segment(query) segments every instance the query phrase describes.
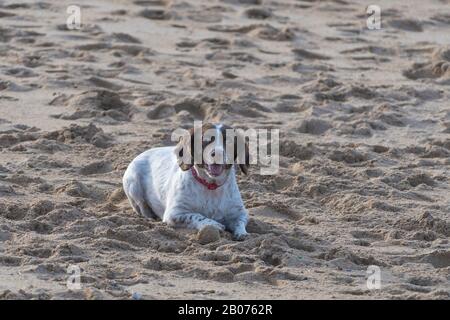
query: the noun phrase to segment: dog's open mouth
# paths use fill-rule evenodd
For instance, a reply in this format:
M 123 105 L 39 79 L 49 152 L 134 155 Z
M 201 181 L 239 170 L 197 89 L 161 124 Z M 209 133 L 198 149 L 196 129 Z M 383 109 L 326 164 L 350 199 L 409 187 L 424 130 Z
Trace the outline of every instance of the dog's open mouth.
M 212 176 L 220 176 L 224 170 L 224 165 L 220 164 L 209 164 L 211 165 L 207 165 L 207 169 L 208 173 Z

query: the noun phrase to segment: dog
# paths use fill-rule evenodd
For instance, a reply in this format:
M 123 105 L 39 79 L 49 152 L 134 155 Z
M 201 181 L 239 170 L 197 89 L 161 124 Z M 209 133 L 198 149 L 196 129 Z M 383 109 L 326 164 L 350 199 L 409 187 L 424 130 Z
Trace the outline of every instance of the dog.
M 159 219 L 171 226 L 200 230 L 207 226 L 211 226 L 223 231 L 230 231 L 234 240 L 244 240 L 248 235 L 246 229 L 248 218 L 248 213 L 244 205 L 236 180 L 236 171 L 238 155 L 237 144 L 242 143 L 245 153 L 239 166 L 244 175 L 248 173 L 249 160 L 248 143 L 230 127 L 222 124 L 212 124 L 208 123 L 199 128 L 201 139 L 200 151 L 202 158 L 199 163 L 195 163 L 195 141 L 195 129 L 191 128 L 180 140 L 176 146 L 166 147 L 159 147 L 148 150 L 136 157 L 129 165 L 123 177 L 123 188 L 134 211 L 148 218 Z M 231 153 L 225 148 L 231 142 L 234 147 Z

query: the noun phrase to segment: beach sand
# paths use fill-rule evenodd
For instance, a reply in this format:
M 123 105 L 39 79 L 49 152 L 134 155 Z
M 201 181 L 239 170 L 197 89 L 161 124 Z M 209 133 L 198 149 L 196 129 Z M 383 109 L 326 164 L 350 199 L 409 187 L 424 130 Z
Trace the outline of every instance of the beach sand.
M 0 1 L 0 299 L 245 299 L 450 299 L 450 183 L 450 1 L 387 1 L 337 0 L 333 1 L 255 0 L 155 0 L 75 1 L 81 9 L 81 30 L 66 29 L 67 9 L 74 1 L 15 1 Z M 279 129 L 280 135 L 280 169 L 277 175 L 260 175 L 258 166 L 251 167 L 249 176 L 238 175 L 238 184 L 251 218 L 248 227 L 250 237 L 242 242 L 233 241 L 228 233 L 223 233 L 218 241 L 201 245 L 195 231 L 172 229 L 161 222 L 148 220 L 133 212 L 122 191 L 121 179 L 129 161 L 148 148 L 173 144 L 170 137 L 175 128 L 192 126 L 194 120 L 222 122 L 237 128 Z M 381 6 L 381 30 L 368 30 L 366 8 L 370 4 Z M 81 268 L 81 290 L 67 288 L 69 266 Z M 380 271 L 380 289 L 367 286 L 368 269 Z

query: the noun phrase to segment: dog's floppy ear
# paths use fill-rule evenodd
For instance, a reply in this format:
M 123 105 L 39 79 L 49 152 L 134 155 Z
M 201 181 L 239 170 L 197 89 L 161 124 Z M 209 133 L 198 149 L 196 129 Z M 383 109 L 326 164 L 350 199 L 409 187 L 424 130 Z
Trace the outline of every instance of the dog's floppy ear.
M 236 161 L 237 159 L 240 168 L 242 172 L 246 175 L 248 174 L 248 169 L 250 162 L 249 147 L 248 140 L 247 142 L 245 136 L 242 132 L 242 130 L 237 130 L 230 128 L 232 127 L 227 126 L 226 129 L 230 129 L 234 131 L 234 160 Z M 240 153 L 246 153 L 244 154 L 238 154 Z
M 175 153 L 177 157 L 177 162 L 180 167 L 183 171 L 189 170 L 194 164 L 194 156 L 193 152 L 194 148 L 194 128 L 189 129 L 180 139 L 175 149 Z
M 237 136 L 238 144 L 239 142 L 244 144 L 245 156 L 245 163 L 240 163 L 239 165 L 241 169 L 241 170 L 246 176 L 248 173 L 248 168 L 250 163 L 249 158 L 249 150 L 248 141 L 246 141 L 244 136 L 238 133 L 237 132 Z

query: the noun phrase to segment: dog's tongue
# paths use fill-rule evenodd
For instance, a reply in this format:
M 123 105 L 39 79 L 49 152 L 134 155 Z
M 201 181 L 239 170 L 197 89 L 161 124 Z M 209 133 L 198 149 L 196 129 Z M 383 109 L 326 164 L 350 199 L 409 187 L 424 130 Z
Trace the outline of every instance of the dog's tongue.
M 210 164 L 212 165 L 208 165 L 209 172 L 214 176 L 218 176 L 222 173 L 223 169 L 223 165 L 219 164 Z

